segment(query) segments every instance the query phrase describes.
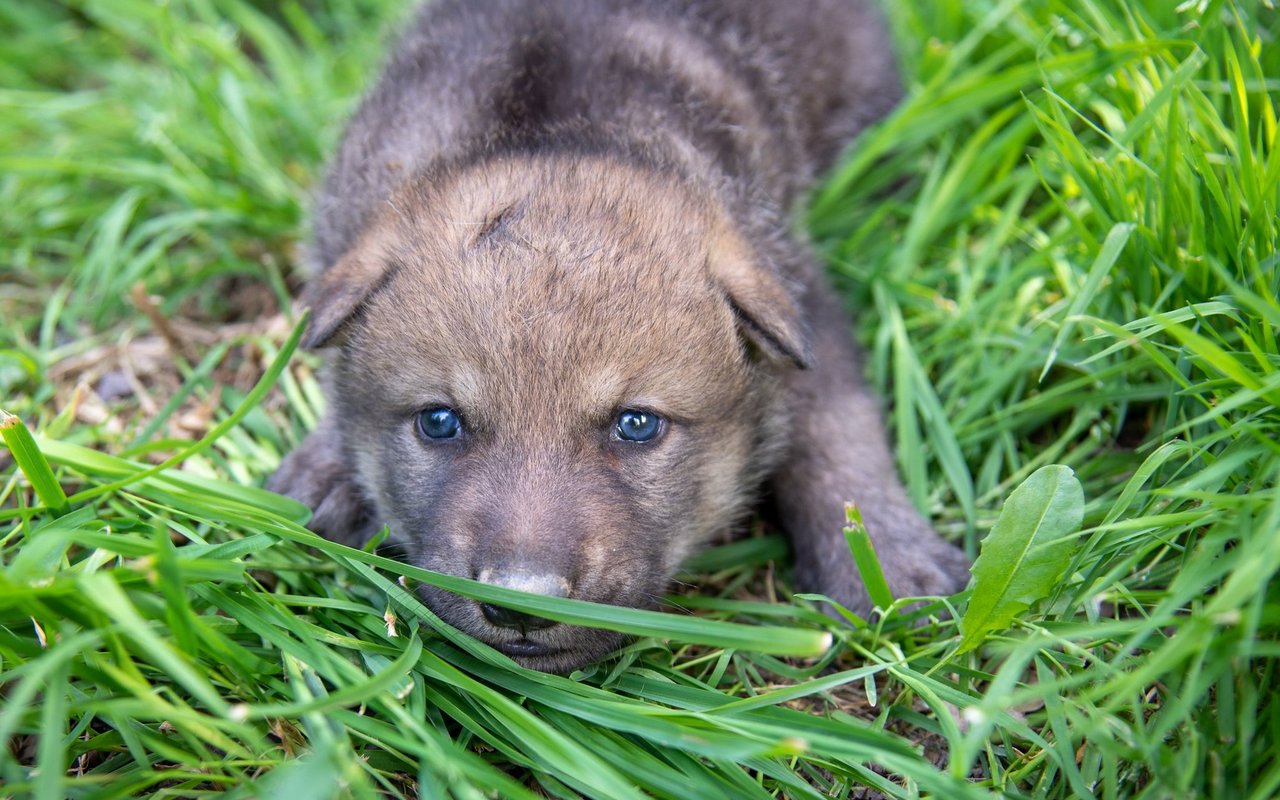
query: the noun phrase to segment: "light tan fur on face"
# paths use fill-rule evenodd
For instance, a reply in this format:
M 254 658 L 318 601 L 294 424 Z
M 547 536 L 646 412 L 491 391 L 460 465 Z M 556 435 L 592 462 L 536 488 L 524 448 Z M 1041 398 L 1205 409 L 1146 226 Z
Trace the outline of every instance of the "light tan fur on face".
M 356 274 L 370 287 L 356 314 L 337 334 L 343 342 L 336 366 L 339 412 L 361 446 L 357 467 L 359 480 L 394 529 L 420 542 L 421 565 L 470 577 L 503 566 L 565 575 L 574 597 L 646 605 L 690 550 L 746 511 L 747 491 L 767 469 L 785 420 L 775 396 L 779 384 L 751 353 L 725 279 L 737 285 L 745 305 L 766 301 L 770 283 L 707 194 L 677 177 L 610 161 L 542 157 L 493 163 L 405 187 L 349 257 L 328 274 L 347 285 Z M 636 408 L 656 412 L 668 421 L 662 440 L 645 446 L 611 440 L 611 431 L 620 410 Z M 417 413 L 431 407 L 450 407 L 461 413 L 467 430 L 461 444 L 423 443 L 412 427 Z M 473 607 L 454 605 L 452 621 L 464 627 L 477 615 Z

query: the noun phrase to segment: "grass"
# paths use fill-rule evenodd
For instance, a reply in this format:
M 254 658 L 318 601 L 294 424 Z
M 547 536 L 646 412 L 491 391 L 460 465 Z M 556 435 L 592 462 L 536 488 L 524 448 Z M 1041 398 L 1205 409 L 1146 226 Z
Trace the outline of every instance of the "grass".
M 299 507 L 255 488 L 319 414 L 314 358 L 291 353 L 289 303 L 308 196 L 347 111 L 405 10 L 390 0 L 348 0 L 326 4 L 124 0 L 34 4 L 0 0 L 0 249 L 0 406 L 24 420 L 52 471 L 23 443 L 0 468 L 0 796 L 509 797 L 915 797 L 1269 798 L 1279 792 L 1280 468 L 1280 154 L 1280 14 L 1267 2 L 1126 3 L 1121 0 L 923 0 L 890 7 L 912 96 L 892 118 L 865 136 L 814 199 L 806 221 L 858 314 L 874 382 L 889 400 L 901 471 L 918 505 L 973 554 L 1012 491 L 1043 465 L 1069 465 L 1085 488 L 1084 522 L 1061 578 L 1009 627 L 961 653 L 964 595 L 948 599 L 957 615 L 912 626 L 901 612 L 847 629 L 786 598 L 781 542 L 760 533 L 697 558 L 698 590 L 672 600 L 692 615 L 656 615 L 558 603 L 540 612 L 588 616 L 639 637 L 617 657 L 568 678 L 531 673 L 444 626 L 405 587 L 439 577 L 309 536 Z M 776 625 L 792 629 L 800 652 L 835 638 L 820 656 L 770 655 Z

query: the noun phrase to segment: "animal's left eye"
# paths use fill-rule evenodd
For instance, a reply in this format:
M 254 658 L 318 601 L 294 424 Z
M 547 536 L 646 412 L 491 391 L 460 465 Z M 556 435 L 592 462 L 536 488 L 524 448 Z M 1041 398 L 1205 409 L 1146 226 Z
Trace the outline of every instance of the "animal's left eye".
M 629 409 L 621 412 L 615 425 L 614 434 L 623 441 L 642 443 L 651 441 L 657 438 L 663 429 L 663 419 L 655 413 L 641 410 Z

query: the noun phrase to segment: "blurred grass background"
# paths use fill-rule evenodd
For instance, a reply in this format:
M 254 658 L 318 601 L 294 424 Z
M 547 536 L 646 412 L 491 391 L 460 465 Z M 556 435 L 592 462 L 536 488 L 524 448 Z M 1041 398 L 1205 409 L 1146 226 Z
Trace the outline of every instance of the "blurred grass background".
M 1280 13 L 1266 0 L 1125 3 L 1120 0 L 931 0 L 887 5 L 912 96 L 892 118 L 862 138 L 813 201 L 805 221 L 846 291 L 891 416 L 902 474 L 919 506 L 972 553 L 1010 491 L 1042 464 L 1071 465 L 1088 498 L 1084 530 L 1066 578 L 1010 630 L 963 656 L 953 620 L 908 627 L 898 615 L 847 631 L 786 600 L 785 564 L 777 538 L 759 535 L 711 552 L 691 566 L 702 589 L 671 601 L 703 618 L 832 631 L 837 645 L 818 659 L 777 658 L 745 646 L 691 645 L 643 635 L 619 657 L 569 678 L 532 674 L 440 625 L 400 584 L 413 570 L 305 537 L 297 508 L 252 489 L 316 419 L 320 403 L 311 356 L 295 356 L 262 404 L 245 404 L 262 374 L 285 350 L 310 186 L 408 6 L 389 0 L 279 3 L 213 0 L 0 3 L 0 405 L 36 430 L 74 509 L 56 517 L 0 450 L 0 795 L 93 798 L 142 796 L 461 797 L 953 797 L 1268 798 L 1280 791 L 1280 710 L 1275 699 L 1280 561 L 1280 396 L 1277 103 L 1280 98 Z M 185 453 L 181 472 L 140 477 L 143 467 Z

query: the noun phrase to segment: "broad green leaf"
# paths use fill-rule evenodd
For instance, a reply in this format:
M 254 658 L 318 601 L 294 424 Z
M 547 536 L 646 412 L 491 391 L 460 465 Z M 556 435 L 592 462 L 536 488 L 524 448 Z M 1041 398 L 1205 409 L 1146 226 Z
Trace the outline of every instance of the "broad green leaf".
M 1077 536 L 1083 518 L 1084 498 L 1081 486 L 1070 467 L 1049 465 L 1039 469 L 1014 490 L 1004 505 L 973 566 L 974 585 L 970 601 L 961 621 L 962 641 L 959 652 L 966 652 L 979 646 L 989 634 L 1006 628 L 1016 616 L 1049 593 L 1065 571 L 1078 545 Z
M 284 762 L 270 772 L 259 784 L 264 797 L 305 797 L 319 799 L 343 797 L 342 766 L 339 760 L 340 755 L 336 746 L 331 744 L 320 751 L 312 752 Z

